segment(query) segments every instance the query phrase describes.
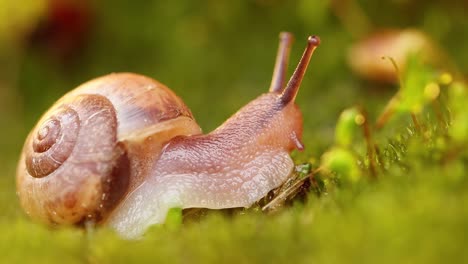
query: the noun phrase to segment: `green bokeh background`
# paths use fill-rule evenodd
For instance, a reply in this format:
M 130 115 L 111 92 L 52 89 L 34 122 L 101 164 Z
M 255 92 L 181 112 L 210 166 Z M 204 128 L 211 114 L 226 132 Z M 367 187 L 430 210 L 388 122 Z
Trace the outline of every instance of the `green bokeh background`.
M 86 4 L 93 12 L 84 46 L 73 51 L 71 57 L 59 58 L 46 47 L 29 43 L 26 36 L 48 16 L 44 6 L 35 2 L 16 4 L 0 0 L 0 90 L 0 233 L 0 263 L 3 255 L 8 263 L 26 259 L 33 262 L 64 261 L 101 263 L 136 260 L 172 260 L 183 263 L 229 261 L 246 263 L 266 260 L 282 262 L 320 260 L 326 262 L 441 262 L 447 259 L 459 260 L 467 255 L 459 248 L 468 241 L 459 234 L 467 234 L 467 198 L 466 184 L 421 180 L 430 177 L 422 166 L 415 171 L 418 188 L 400 179 L 367 185 L 363 196 L 354 197 L 354 192 L 339 192 L 332 197 L 295 206 L 287 212 L 274 217 L 255 214 L 233 219 L 217 216 L 180 230 L 154 229 L 149 239 L 142 242 L 125 242 L 118 239 L 108 230 L 99 231 L 94 235 L 85 235 L 74 229 L 53 231 L 30 222 L 21 211 L 15 193 L 15 166 L 25 137 L 42 113 L 63 94 L 89 79 L 112 72 L 135 72 L 155 78 L 175 91 L 188 105 L 204 131 L 212 130 L 243 105 L 268 89 L 276 53 L 279 31 L 291 31 L 296 37 L 291 56 L 291 65 L 296 65 L 309 34 L 321 36 L 322 43 L 313 57 L 296 102 L 304 113 L 304 140 L 306 152 L 292 154 L 296 162 L 315 161 L 333 143 L 335 122 L 342 110 L 356 104 L 364 105 L 374 119 L 398 87 L 365 82 L 352 73 L 346 61 L 347 51 L 352 43 L 374 30 L 385 28 L 417 28 L 425 32 L 445 51 L 462 74 L 468 74 L 468 3 L 461 1 L 370 1 L 259 0 L 255 1 L 97 1 Z M 435 178 L 438 173 L 463 177 L 468 166 L 462 160 L 452 168 L 431 172 Z M 401 176 L 405 172 L 394 172 Z

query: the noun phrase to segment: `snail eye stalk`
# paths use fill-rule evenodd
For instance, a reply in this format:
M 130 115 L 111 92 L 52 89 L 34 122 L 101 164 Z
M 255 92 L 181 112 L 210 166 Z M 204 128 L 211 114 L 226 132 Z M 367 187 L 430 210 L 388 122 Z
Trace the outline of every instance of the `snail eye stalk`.
M 286 87 L 280 96 L 282 101 L 285 105 L 294 100 L 297 94 L 302 81 L 311 58 L 315 50 L 320 44 L 320 38 L 316 36 L 309 36 L 307 46 L 298 64 L 298 65 L 289 81 Z
M 273 75 L 271 83 L 269 90 L 271 92 L 277 93 L 281 93 L 285 85 L 285 81 L 286 75 L 289 59 L 290 51 L 292 43 L 295 40 L 292 34 L 288 32 L 281 32 L 279 36 L 280 40 L 276 60 Z

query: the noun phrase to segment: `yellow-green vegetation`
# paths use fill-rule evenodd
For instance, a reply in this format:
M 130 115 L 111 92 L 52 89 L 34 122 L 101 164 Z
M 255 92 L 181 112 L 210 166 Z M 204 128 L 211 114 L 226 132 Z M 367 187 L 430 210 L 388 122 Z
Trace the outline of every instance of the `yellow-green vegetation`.
M 468 20 L 465 14 L 466 4 L 455 1 L 345 1 L 348 5 L 333 1 L 186 1 L 139 3 L 128 1 L 101 1 L 90 5 L 93 14 L 85 44 L 64 59 L 51 51 L 48 43 L 27 42 L 27 37 L 17 38 L 22 28 L 34 28 L 39 18 L 46 16 L 43 5 L 31 6 L 15 13 L 0 12 L 0 32 L 9 43 L 0 46 L 0 84 L 0 156 L 0 263 L 255 263 L 467 263 L 468 223 L 468 87 L 464 79 L 468 68 Z M 250 209 L 196 212 L 195 216 L 176 208 L 171 210 L 166 224 L 154 227 L 139 241 L 124 241 L 108 229 L 87 224 L 84 230 L 71 227 L 51 228 L 32 222 L 20 209 L 15 192 L 15 168 L 24 138 L 41 114 L 62 95 L 88 79 L 111 72 L 122 71 L 138 72 L 155 78 L 166 84 L 183 98 L 204 130 L 210 131 L 249 100 L 267 90 L 274 62 L 278 33 L 285 30 L 293 32 L 297 38 L 290 59 L 297 62 L 308 34 L 318 34 L 323 41 L 312 60 L 297 99 L 304 116 L 304 152 L 293 152 L 293 157 L 298 166 L 297 171 L 285 185 Z M 405 69 L 394 67 L 399 79 L 393 85 L 366 81 L 351 72 L 346 62 L 349 45 L 375 30 L 389 28 L 417 28 L 429 36 L 443 53 L 440 64 L 427 65 L 418 53 L 409 54 Z M 391 54 L 382 54 L 381 63 L 392 64 Z M 16 31 L 9 30 L 5 21 L 19 23 Z

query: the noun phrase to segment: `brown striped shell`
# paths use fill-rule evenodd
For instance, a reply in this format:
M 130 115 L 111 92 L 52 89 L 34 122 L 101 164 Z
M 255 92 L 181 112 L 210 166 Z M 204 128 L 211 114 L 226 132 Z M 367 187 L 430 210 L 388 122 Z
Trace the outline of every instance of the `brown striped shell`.
M 64 96 L 45 113 L 26 140 L 17 171 L 17 190 L 22 206 L 31 217 L 44 222 L 62 224 L 77 224 L 87 220 L 102 221 L 120 200 L 143 181 L 165 142 L 178 135 L 189 135 L 202 133 L 190 111 L 179 97 L 165 86 L 150 78 L 130 73 L 119 73 L 101 77 L 85 83 Z

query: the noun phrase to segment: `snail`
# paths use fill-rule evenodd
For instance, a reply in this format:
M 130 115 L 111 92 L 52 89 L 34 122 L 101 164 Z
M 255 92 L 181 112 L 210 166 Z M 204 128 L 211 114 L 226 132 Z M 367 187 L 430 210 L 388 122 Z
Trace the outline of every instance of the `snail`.
M 402 30 L 390 29 L 382 29 L 353 44 L 348 52 L 348 63 L 353 71 L 359 76 L 368 80 L 384 83 L 393 83 L 398 82 L 399 77 L 396 69 L 396 65 L 403 73 L 406 68 L 409 55 L 419 54 L 424 61 L 431 64 L 438 64 L 442 63 L 443 53 L 439 50 L 434 42 L 424 32 L 414 29 L 406 29 Z M 393 63 L 381 59 L 386 57 L 391 58 Z
M 43 115 L 26 139 L 17 169 L 17 191 L 21 206 L 31 218 L 53 225 L 81 225 L 89 221 L 111 227 L 124 238 L 139 238 L 150 225 L 163 222 L 170 208 L 193 208 L 198 207 L 216 209 L 238 207 L 248 207 L 284 182 L 293 169 L 293 162 L 289 154 L 294 149 L 302 149 L 302 114 L 294 101 L 312 54 L 320 42 L 318 37 L 310 36 L 305 50 L 295 71 L 285 87 L 285 77 L 292 37 L 291 33 L 281 33 L 274 73 L 269 91 L 247 104 L 215 130 L 204 135 L 188 108 L 178 96 L 164 85 L 151 78 L 131 73 L 117 73 L 97 78 L 83 84 L 62 97 Z

